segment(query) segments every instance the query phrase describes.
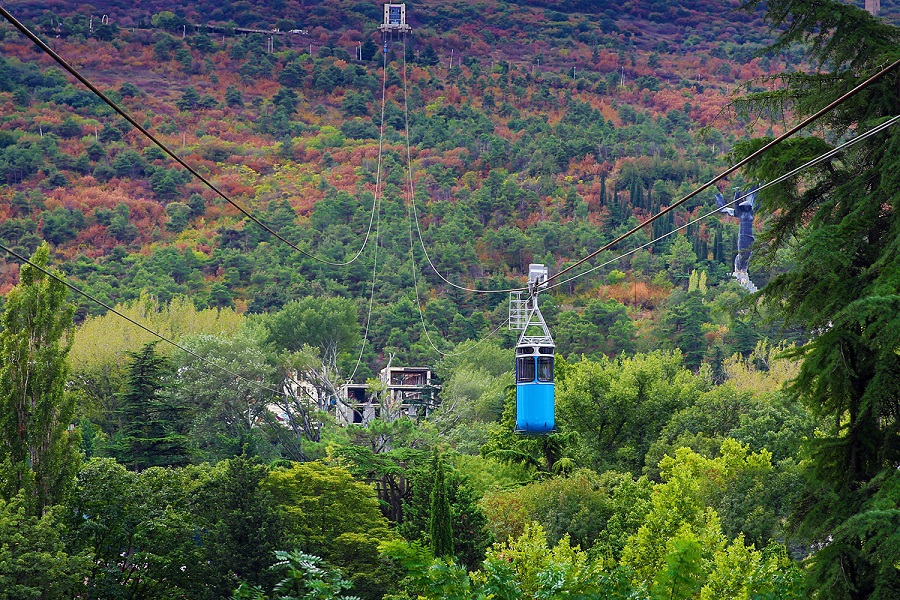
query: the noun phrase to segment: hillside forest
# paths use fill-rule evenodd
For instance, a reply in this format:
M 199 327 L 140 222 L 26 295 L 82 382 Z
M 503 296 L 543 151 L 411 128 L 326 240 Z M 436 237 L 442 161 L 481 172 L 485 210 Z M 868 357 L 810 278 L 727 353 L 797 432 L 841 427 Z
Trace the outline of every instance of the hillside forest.
M 878 16 L 839 0 L 624 2 L 539 0 L 405 3 L 409 32 L 380 31 L 384 3 L 353 0 L 15 2 L 0 24 L 0 599 L 291 599 L 891 599 L 900 597 L 900 222 L 900 134 L 890 119 L 899 114 L 900 4 L 884 0 Z M 532 262 L 567 274 L 539 293 L 540 307 L 555 341 L 555 431 L 542 437 L 517 434 L 513 348 L 520 333 L 508 327 L 511 290 L 523 290 Z M 748 289 L 734 278 L 739 220 L 719 210 L 715 200 L 768 181 L 757 202 Z M 415 410 L 399 410 L 380 372 L 393 365 L 429 368 L 433 375 Z M 717 175 L 832 102 L 828 114 L 723 178 Z M 363 390 L 375 416 L 350 423 L 340 416 L 347 382 Z M 128 121 L 15 27 L 18 20 L 134 121 Z

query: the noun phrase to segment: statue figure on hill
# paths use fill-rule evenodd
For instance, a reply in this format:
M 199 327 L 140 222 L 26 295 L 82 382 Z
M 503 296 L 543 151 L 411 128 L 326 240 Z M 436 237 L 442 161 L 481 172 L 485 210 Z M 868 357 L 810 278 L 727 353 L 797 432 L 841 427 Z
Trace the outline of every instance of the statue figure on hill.
M 716 193 L 716 202 L 721 212 L 739 218 L 739 232 L 736 256 L 734 262 L 734 271 L 733 275 L 741 286 L 752 292 L 757 291 L 757 287 L 750 281 L 748 270 L 752 244 L 755 238 L 753 234 L 753 224 L 758 190 L 761 184 L 755 184 L 743 195 L 740 190 L 735 190 L 734 197 L 734 202 L 743 196 L 743 200 L 731 207 L 726 207 L 725 199 L 721 193 Z

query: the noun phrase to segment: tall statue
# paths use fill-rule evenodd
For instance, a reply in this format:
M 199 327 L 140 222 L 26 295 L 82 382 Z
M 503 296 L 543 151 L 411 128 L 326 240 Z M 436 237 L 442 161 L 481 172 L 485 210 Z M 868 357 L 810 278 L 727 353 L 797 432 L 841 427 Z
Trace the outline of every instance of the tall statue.
M 721 212 L 737 217 L 739 221 L 739 232 L 737 252 L 734 263 L 734 271 L 733 275 L 741 286 L 752 292 L 758 291 L 756 287 L 750 280 L 748 270 L 752 244 L 755 238 L 753 234 L 753 222 L 758 191 L 760 184 L 756 184 L 750 188 L 746 194 L 742 194 L 740 190 L 735 190 L 734 201 L 742 196 L 746 196 L 741 202 L 731 207 L 725 207 L 725 199 L 721 193 L 716 194 L 716 202 Z

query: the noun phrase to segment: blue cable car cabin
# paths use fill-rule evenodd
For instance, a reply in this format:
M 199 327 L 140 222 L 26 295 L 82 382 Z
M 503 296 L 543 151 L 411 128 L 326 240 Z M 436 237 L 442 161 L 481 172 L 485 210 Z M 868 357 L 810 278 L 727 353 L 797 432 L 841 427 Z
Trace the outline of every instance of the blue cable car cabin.
M 554 360 L 555 344 L 539 308 L 537 297 L 539 289 L 547 282 L 548 269 L 542 264 L 529 264 L 529 296 L 523 299 L 518 291 L 510 295 L 510 328 L 522 331 L 516 346 L 515 376 L 516 384 L 516 432 L 525 434 L 544 435 L 555 431 L 554 379 Z
M 516 432 L 530 434 L 546 434 L 552 432 L 555 428 L 554 369 L 554 345 L 522 345 L 516 347 Z

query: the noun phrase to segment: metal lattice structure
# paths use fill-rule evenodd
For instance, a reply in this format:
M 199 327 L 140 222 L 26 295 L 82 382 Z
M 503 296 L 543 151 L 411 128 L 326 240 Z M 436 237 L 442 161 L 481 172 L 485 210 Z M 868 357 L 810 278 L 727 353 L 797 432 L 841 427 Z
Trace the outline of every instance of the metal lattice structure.
M 510 294 L 509 322 L 509 329 L 522 332 L 517 345 L 553 345 L 553 341 L 548 328 L 538 306 L 538 290 L 544 286 L 548 276 L 548 269 L 542 264 L 529 264 L 529 292 L 527 297 L 523 298 L 521 292 L 514 292 Z
M 509 321 L 508 330 L 521 331 L 525 329 L 528 318 L 529 309 L 528 298 L 522 299 L 522 292 L 511 292 L 509 302 Z
M 537 301 L 537 294 L 530 297 L 531 305 L 521 335 L 516 346 L 552 346 L 554 343 L 548 327 L 539 309 Z

